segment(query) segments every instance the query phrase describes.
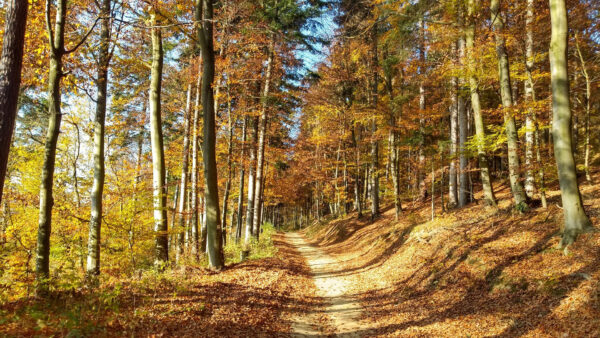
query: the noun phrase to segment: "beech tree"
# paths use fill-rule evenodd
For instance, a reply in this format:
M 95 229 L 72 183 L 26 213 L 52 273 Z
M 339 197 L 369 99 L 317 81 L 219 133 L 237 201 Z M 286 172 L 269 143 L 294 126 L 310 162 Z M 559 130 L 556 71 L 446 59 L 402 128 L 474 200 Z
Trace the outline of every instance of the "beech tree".
M 553 117 L 552 130 L 554 146 L 554 150 L 558 171 L 562 202 L 564 213 L 564 230 L 560 244 L 563 248 L 574 242 L 578 235 L 592 229 L 591 223 L 584 210 L 578 183 L 573 153 L 571 119 L 571 112 L 569 92 L 568 61 L 568 26 L 566 2 L 562 0 L 549 0 L 552 26 L 552 36 L 549 55 L 550 59 L 552 82 L 552 103 Z
M 160 24 L 161 20 L 156 17 L 161 14 L 157 14 L 155 8 L 150 8 L 150 14 L 152 49 L 152 56 L 151 77 L 149 95 L 150 123 L 151 145 L 152 150 L 153 194 L 154 224 L 154 230 L 156 238 L 155 251 L 155 264 L 162 268 L 169 261 L 168 251 L 168 246 L 167 199 L 165 164 L 161 113 L 161 99 L 162 83 L 163 61 L 164 54 L 163 47 L 162 34 Z
M 105 125 L 107 105 L 107 94 L 109 66 L 111 57 L 110 45 L 110 30 L 111 0 L 103 0 L 100 9 L 101 21 L 100 36 L 100 43 L 98 57 L 96 111 L 94 125 L 94 180 L 91 195 L 91 209 L 90 226 L 88 242 L 87 273 L 91 275 L 98 275 L 100 272 L 100 239 L 103 207 L 102 209 L 102 203 L 105 178 L 105 162 L 104 158 L 105 154 Z
M 201 47 L 203 60 L 202 93 L 202 102 L 204 123 L 203 142 L 203 150 L 204 170 L 206 194 L 206 234 L 207 238 L 206 242 L 209 261 L 212 268 L 221 269 L 224 264 L 223 258 L 221 229 L 220 226 L 220 217 L 217 178 L 217 172 L 215 148 L 216 140 L 214 102 L 214 94 L 213 89 L 215 73 L 215 58 L 213 44 L 213 4 L 212 0 L 200 0 L 196 3 L 197 9 L 202 15 L 202 23 L 199 27 L 197 36 Z

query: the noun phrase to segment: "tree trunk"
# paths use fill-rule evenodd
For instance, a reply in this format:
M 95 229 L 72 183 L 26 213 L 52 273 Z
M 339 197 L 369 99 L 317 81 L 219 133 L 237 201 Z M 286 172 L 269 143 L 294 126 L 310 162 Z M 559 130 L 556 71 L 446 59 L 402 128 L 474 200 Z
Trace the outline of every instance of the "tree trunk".
M 104 147 L 105 121 L 107 106 L 107 94 L 108 74 L 110 63 L 110 26 L 111 0 L 103 0 L 101 4 L 100 13 L 102 17 L 101 22 L 100 40 L 98 60 L 97 85 L 96 113 L 94 124 L 94 156 L 93 154 L 94 167 L 93 182 L 91 194 L 91 212 L 88 242 L 87 271 L 87 275 L 98 275 L 100 272 L 100 242 L 101 238 L 102 208 L 103 193 L 105 178 Z
M 247 131 L 248 117 L 244 117 L 244 120 L 242 130 L 242 142 L 240 154 L 240 174 L 239 189 L 238 202 L 237 219 L 236 238 L 236 242 L 239 243 L 242 234 L 243 212 L 244 181 L 245 175 L 245 170 L 244 161 L 246 145 Z
M 272 72 L 272 68 L 274 49 L 274 39 L 272 36 L 269 43 L 265 77 L 265 82 L 262 95 L 261 110 L 259 124 L 259 130 L 256 171 L 256 181 L 253 216 L 253 234 L 257 239 L 259 235 L 260 220 L 261 216 L 262 186 L 263 182 L 265 144 L 265 140 L 267 124 L 267 108 Z
M 557 164 L 560 188 L 564 213 L 564 230 L 560 244 L 564 248 L 574 242 L 578 235 L 592 228 L 591 223 L 584 209 L 578 185 L 571 136 L 571 118 L 569 90 L 568 63 L 568 33 L 567 8 L 564 0 L 550 0 L 550 9 L 552 28 L 550 51 L 551 76 L 552 84 L 553 119 L 552 130 L 554 145 L 554 151 Z
M 401 213 L 402 213 L 402 206 L 400 198 L 400 190 L 399 165 L 397 137 L 398 135 L 396 123 L 397 117 L 393 105 L 394 97 L 391 73 L 386 80 L 386 86 L 390 100 L 389 137 L 389 163 L 392 179 L 394 196 L 395 220 L 398 221 Z
M 50 19 L 50 0 L 46 4 L 47 26 L 49 39 L 50 53 L 50 62 L 48 82 L 48 98 L 49 122 L 46 137 L 40 191 L 39 223 L 37 243 L 36 268 L 36 277 L 38 281 L 38 292 L 43 294 L 46 290 L 46 281 L 49 277 L 49 264 L 50 242 L 52 208 L 54 203 L 53 194 L 53 179 L 55 167 L 56 149 L 62 116 L 61 111 L 61 80 L 63 76 L 62 66 L 64 51 L 64 31 L 67 0 L 59 0 L 57 4 L 55 25 L 52 33 Z
M 167 188 L 165 182 L 165 164 L 161 115 L 161 100 L 163 57 L 162 37 L 161 28 L 155 27 L 151 29 L 152 45 L 152 62 L 149 107 L 150 107 L 152 162 L 153 166 L 153 197 L 154 219 L 154 228 L 156 239 L 156 259 L 155 264 L 162 268 L 168 261 L 168 240 L 167 205 Z M 154 27 L 158 24 L 154 11 L 151 15 L 151 22 Z
M 468 134 L 468 118 L 466 105 L 462 90 L 465 82 L 459 78 L 458 83 L 459 92 L 457 99 L 457 108 L 459 137 L 459 184 L 458 199 L 459 207 L 464 207 L 467 203 L 469 193 L 468 184 L 468 162 L 466 145 Z M 465 49 L 465 40 L 461 35 L 458 42 L 458 55 L 460 60 L 464 59 Z
M 246 225 L 244 245 L 246 250 L 249 250 L 250 241 L 253 231 L 252 232 L 254 209 L 254 203 L 256 183 L 255 182 L 255 165 L 256 161 L 258 130 L 258 124 L 259 122 L 257 118 L 252 118 L 252 143 L 250 146 L 250 157 L 249 166 L 248 187 L 247 202 L 246 219 Z
M 490 177 L 489 170 L 488 161 L 486 157 L 485 144 L 485 131 L 481 109 L 479 93 L 479 81 L 475 74 L 476 64 L 473 52 L 475 32 L 474 9 L 475 11 L 475 0 L 469 0 L 467 12 L 468 24 L 465 33 L 467 60 L 470 70 L 469 82 L 470 86 L 471 102 L 474 122 L 479 166 L 483 192 L 485 203 L 489 206 L 496 206 L 496 200 L 493 192 L 493 188 Z
M 576 47 L 582 71 L 585 81 L 586 85 L 585 104 L 585 119 L 584 162 L 584 168 L 587 182 L 591 182 L 591 178 L 589 169 L 590 153 L 590 124 L 591 102 L 591 89 L 592 83 L 588 71 L 585 59 L 584 58 L 579 44 L 579 40 L 576 36 Z
M 376 218 L 379 214 L 379 161 L 378 142 L 376 134 L 377 132 L 377 126 L 376 119 L 374 116 L 371 122 L 372 139 L 371 144 L 371 218 Z M 378 74 L 378 51 L 377 47 L 378 39 L 378 25 L 374 24 L 372 31 L 372 45 L 371 49 L 372 65 L 372 81 L 371 85 L 372 105 L 373 109 L 377 112 L 378 100 L 378 81 L 379 83 Z
M 198 76 L 196 84 L 196 94 L 194 112 L 192 123 L 193 127 L 192 138 L 192 159 L 191 182 L 191 204 L 190 211 L 191 221 L 190 219 L 191 227 L 191 253 L 197 260 L 199 251 L 199 236 L 198 203 L 198 197 L 199 175 L 198 166 L 199 162 L 198 158 L 199 144 L 199 125 L 200 95 L 201 77 Z
M 457 170 L 456 166 L 459 140 L 458 127 L 458 79 L 454 76 L 451 80 L 452 94 L 450 112 L 450 157 L 449 180 L 449 197 L 448 206 L 450 209 L 455 208 L 458 204 L 458 191 Z
M 210 266 L 215 269 L 221 269 L 224 264 L 221 235 L 219 205 L 218 190 L 218 178 L 216 160 L 216 135 L 214 103 L 214 94 L 213 89 L 215 74 L 215 59 L 213 43 L 213 0 L 203 0 L 198 2 L 201 7 L 202 17 L 202 24 L 198 35 L 202 51 L 203 63 L 202 98 L 204 123 L 203 152 L 205 183 L 207 247 L 209 262 Z
M 527 76 L 524 88 L 525 100 L 529 103 L 533 105 L 535 101 L 532 73 L 534 63 L 533 40 L 533 30 L 532 26 L 534 18 L 534 0 L 527 0 L 526 27 L 526 35 L 525 58 L 526 56 L 525 68 Z M 528 198 L 533 198 L 535 191 L 535 179 L 533 171 L 534 145 L 534 135 L 535 131 L 534 124 L 535 113 L 531 107 L 526 115 L 525 130 L 526 128 L 525 139 L 526 148 L 525 155 L 525 164 L 526 168 L 524 189 Z
M 513 102 L 510 76 L 509 59 L 505 45 L 504 32 L 504 25 L 502 17 L 500 15 L 500 0 L 492 0 L 490 4 L 491 16 L 491 20 L 493 24 L 495 35 L 500 85 L 504 115 L 505 126 L 507 139 L 508 157 L 509 176 L 511 188 L 516 208 L 521 211 L 527 209 L 525 193 L 519 177 L 520 168 L 518 150 L 518 138 L 516 125 L 514 117 L 510 110 Z
M 232 161 L 233 143 L 233 139 L 234 127 L 235 123 L 232 122 L 232 112 L 230 92 L 229 84 L 228 82 L 226 90 L 227 91 L 228 121 L 228 140 L 227 163 L 227 181 L 225 187 L 223 201 L 223 209 L 221 219 L 221 228 L 224 232 L 226 228 L 226 219 L 228 206 L 228 202 L 232 178 Z M 222 237 L 226 239 L 226 236 Z
M 185 223 L 186 219 L 185 214 L 187 206 L 188 180 L 189 153 L 190 139 L 190 129 L 191 107 L 192 86 L 190 83 L 188 86 L 186 98 L 186 105 L 184 115 L 184 138 L 183 142 L 182 165 L 179 196 L 180 203 L 179 204 L 179 208 L 177 212 L 178 226 L 177 236 L 178 236 L 176 256 L 176 264 L 180 263 L 184 253 L 184 247 L 186 228 Z
M 10 0 L 6 9 L 6 14 L 1 58 L 0 59 L 0 205 L 2 201 L 2 195 L 7 168 L 9 154 L 15 123 L 21 79 L 25 31 L 27 18 L 28 2 L 21 0 Z
M 355 197 L 355 209 L 359 218 L 362 217 L 362 208 L 360 194 L 360 152 L 359 141 L 360 143 L 359 136 L 360 127 L 358 124 L 353 130 L 353 137 L 355 152 L 355 183 L 354 187 Z

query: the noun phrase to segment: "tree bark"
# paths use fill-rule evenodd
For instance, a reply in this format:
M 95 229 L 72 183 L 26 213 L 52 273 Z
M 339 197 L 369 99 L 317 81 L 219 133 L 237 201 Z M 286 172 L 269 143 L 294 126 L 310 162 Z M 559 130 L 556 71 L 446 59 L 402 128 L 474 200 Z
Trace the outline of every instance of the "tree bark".
M 531 104 L 535 104 L 534 88 L 532 74 L 534 63 L 533 40 L 533 30 L 532 26 L 534 18 L 534 0 L 527 0 L 526 24 L 525 67 L 527 76 L 524 88 L 525 100 Z M 535 192 L 535 179 L 533 171 L 534 145 L 534 136 L 535 130 L 534 123 L 535 113 L 531 107 L 526 115 L 525 130 L 526 128 L 525 137 L 526 150 L 525 153 L 525 165 L 526 167 L 524 188 L 528 198 L 532 198 Z
M 198 203 L 199 195 L 198 197 L 199 175 L 198 166 L 199 130 L 198 132 L 199 126 L 200 94 L 201 80 L 201 76 L 198 76 L 196 84 L 195 102 L 194 113 L 192 123 L 193 128 L 192 137 L 192 159 L 191 182 L 191 204 L 190 211 L 191 221 L 190 219 L 191 227 L 191 253 L 197 260 L 199 251 L 199 232 Z
M 272 37 L 269 43 L 265 77 L 265 82 L 262 95 L 261 109 L 259 122 L 258 139 L 257 161 L 256 168 L 256 182 L 253 213 L 253 225 L 252 230 L 254 236 L 258 239 L 259 233 L 261 215 L 262 187 L 263 182 L 264 162 L 266 129 L 267 125 L 267 110 L 268 98 L 270 91 L 270 87 L 272 72 L 272 67 L 274 55 L 274 37 Z
M 161 28 L 157 27 L 158 22 L 156 18 L 156 13 L 151 12 L 151 24 L 155 27 L 151 29 L 152 47 L 152 57 L 151 80 L 149 98 L 150 116 L 151 128 L 150 126 L 153 170 L 153 197 L 154 219 L 154 230 L 156 238 L 156 242 L 155 249 L 156 253 L 155 264 L 162 268 L 168 261 L 168 234 L 167 211 L 167 188 L 165 182 L 166 177 L 161 115 L 161 92 L 162 88 L 163 52 Z
M 567 8 L 564 0 L 549 0 L 552 28 L 550 51 L 549 55 L 551 67 L 553 118 L 552 131 L 554 143 L 554 151 L 557 165 L 564 215 L 564 230 L 560 244 L 564 248 L 574 242 L 578 235 L 593 228 L 590 221 L 584 210 L 577 180 L 571 134 L 571 119 L 568 70 L 568 31 Z
M 179 228 L 177 232 L 178 242 L 177 240 L 176 264 L 180 263 L 184 253 L 184 246 L 186 229 L 185 224 L 186 219 L 185 214 L 187 208 L 188 178 L 189 157 L 190 137 L 190 129 L 191 107 L 192 86 L 190 83 L 188 86 L 186 98 L 186 105 L 184 113 L 184 134 L 182 160 L 182 168 L 180 181 L 179 198 L 180 201 L 177 213 L 178 225 Z
M 516 207 L 519 211 L 527 210 L 526 197 L 520 178 L 520 168 L 518 150 L 518 140 L 516 124 L 514 117 L 510 110 L 513 104 L 509 64 L 509 59 L 505 45 L 503 20 L 500 14 L 500 0 L 492 0 L 490 4 L 491 18 L 494 27 L 500 86 L 504 114 L 505 130 L 507 138 L 509 177 L 512 192 Z
M 105 129 L 105 121 L 107 106 L 107 95 L 108 73 L 110 65 L 110 28 L 111 0 L 102 0 L 100 11 L 101 19 L 101 25 L 97 77 L 97 87 L 96 110 L 94 125 L 94 156 L 93 154 L 94 167 L 93 182 L 91 194 L 91 212 L 88 242 L 87 271 L 87 275 L 99 275 L 100 271 L 100 249 L 102 216 L 103 208 L 102 203 L 105 178 L 104 141 Z
M 244 117 L 244 120 L 242 130 L 242 142 L 240 154 L 240 174 L 238 203 L 237 218 L 236 238 L 236 242 L 239 243 L 242 234 L 243 212 L 244 183 L 245 175 L 245 170 L 244 161 L 246 145 L 248 117 Z
M 458 128 L 458 79 L 454 76 L 451 80 L 452 93 L 451 97 L 450 118 L 450 156 L 449 179 L 449 197 L 448 206 L 450 209 L 455 208 L 458 204 L 458 196 L 457 163 L 458 145 L 459 141 Z
M 255 192 L 256 184 L 255 175 L 257 147 L 258 129 L 258 118 L 255 117 L 251 120 L 252 124 L 252 143 L 250 146 L 250 158 L 249 165 L 248 188 L 247 200 L 246 219 L 246 226 L 244 244 L 246 250 L 249 250 L 250 240 L 253 233 L 253 224 L 254 206 Z
M 485 203 L 489 206 L 496 206 L 496 200 L 493 191 L 492 183 L 490 178 L 488 161 L 485 150 L 485 129 L 482 116 L 479 92 L 479 81 L 476 75 L 476 65 L 475 58 L 473 54 L 475 31 L 474 10 L 475 12 L 475 0 L 469 0 L 467 12 L 467 26 L 465 33 L 467 60 L 469 68 L 469 81 L 474 123 L 480 174 Z
M 459 78 L 458 83 L 457 108 L 459 136 L 459 182 L 458 201 L 459 207 L 464 207 L 467 203 L 469 195 L 468 182 L 468 162 L 466 145 L 468 134 L 468 120 L 466 104 L 462 89 L 464 85 L 464 81 Z M 465 47 L 465 40 L 461 35 L 458 42 L 458 55 L 460 60 L 464 59 Z
M 227 92 L 228 121 L 228 139 L 227 162 L 227 179 L 224 192 L 223 203 L 223 209 L 221 219 L 221 228 L 225 233 L 226 225 L 226 220 L 230 190 L 231 186 L 232 178 L 232 161 L 233 143 L 234 125 L 238 122 L 232 123 L 232 113 L 230 90 L 228 82 L 226 90 Z M 226 235 L 222 237 L 226 240 Z
M 210 266 L 215 269 L 221 269 L 224 264 L 220 220 L 218 190 L 218 178 L 216 160 L 216 135 L 214 101 L 214 93 L 213 89 L 215 74 L 215 59 L 213 41 L 213 0 L 202 0 L 197 2 L 197 6 L 201 6 L 202 18 L 202 24 L 198 35 L 202 52 L 203 62 L 202 99 L 204 123 L 203 152 L 205 183 L 207 245 L 208 257 Z
M 584 76 L 586 86 L 585 103 L 585 119 L 584 162 L 584 168 L 587 182 L 591 182 L 591 178 L 589 169 L 590 153 L 590 124 L 591 102 L 591 91 L 592 83 L 588 71 L 586 63 L 580 48 L 579 40 L 576 36 L 576 48 L 583 76 Z
M 38 281 L 38 293 L 44 293 L 46 289 L 46 281 L 49 277 L 49 259 L 52 216 L 52 208 L 54 203 L 53 194 L 53 181 L 55 165 L 57 140 L 60 132 L 60 126 L 62 118 L 61 109 L 61 80 L 64 75 L 62 68 L 64 51 L 64 33 L 67 0 L 59 0 L 57 4 L 55 21 L 53 30 L 50 23 L 51 0 L 46 1 L 46 17 L 50 51 L 50 63 L 48 79 L 48 98 L 49 122 L 46 137 L 40 189 L 40 199 L 36 263 L 36 277 Z
M 371 123 L 371 131 L 372 135 L 371 146 L 371 218 L 376 218 L 379 214 L 379 156 L 377 135 L 377 127 L 376 118 L 373 116 Z M 372 63 L 372 75 L 371 84 L 372 106 L 375 111 L 377 110 L 378 102 L 378 84 L 379 80 L 378 75 L 378 50 L 377 46 L 378 42 L 378 26 L 376 23 L 372 29 L 371 53 Z
M 2 201 L 2 195 L 7 168 L 9 154 L 15 123 L 18 105 L 18 99 L 20 87 L 23 57 L 24 41 L 26 26 L 28 5 L 28 1 L 18 0 L 9 0 L 6 12 L 2 51 L 0 62 L 0 205 Z

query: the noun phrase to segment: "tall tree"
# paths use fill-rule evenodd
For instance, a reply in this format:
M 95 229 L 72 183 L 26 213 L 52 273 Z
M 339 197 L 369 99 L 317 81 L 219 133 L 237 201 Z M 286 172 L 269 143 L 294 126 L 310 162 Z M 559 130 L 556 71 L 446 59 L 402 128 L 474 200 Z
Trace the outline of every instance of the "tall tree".
M 2 195 L 12 137 L 14 129 L 17 110 L 18 98 L 21 81 L 21 73 L 26 25 L 27 19 L 28 2 L 20 0 L 10 0 L 7 6 L 3 39 L 2 52 L 0 60 L 0 204 L 2 201 Z
M 259 119 L 256 169 L 256 177 L 254 204 L 252 228 L 253 235 L 258 238 L 260 230 L 261 209 L 263 176 L 264 172 L 265 139 L 267 130 L 267 118 L 268 98 L 270 91 L 274 54 L 274 46 L 275 44 L 273 32 L 271 35 L 267 50 L 267 57 L 264 88 L 263 89 L 260 115 Z
M 517 209 L 522 210 L 527 209 L 526 200 L 526 196 L 520 178 L 520 167 L 518 151 L 518 138 L 515 118 L 510 110 L 513 104 L 513 99 L 510 74 L 509 56 L 506 47 L 504 33 L 504 22 L 501 13 L 501 0 L 491 0 L 490 6 L 491 16 L 491 21 L 493 25 L 495 37 L 499 77 L 501 94 L 504 117 L 505 129 L 507 140 L 509 177 L 512 193 L 515 203 Z
M 156 259 L 155 263 L 162 268 L 168 261 L 168 234 L 167 211 L 167 193 L 163 139 L 161 109 L 161 102 L 163 59 L 164 55 L 160 22 L 157 18 L 157 13 L 153 7 L 151 14 L 152 65 L 151 66 L 151 80 L 149 96 L 150 117 L 151 127 L 150 125 L 153 172 L 153 197 L 154 219 L 154 228 L 156 239 L 155 249 Z
M 202 95 L 202 101 L 204 122 L 203 153 L 205 184 L 207 244 L 207 249 L 210 267 L 217 269 L 221 269 L 224 264 L 222 246 L 222 239 L 220 225 L 220 220 L 218 190 L 218 180 L 215 149 L 216 141 L 214 101 L 214 93 L 213 89 L 215 74 L 215 61 L 213 35 L 213 0 L 198 0 L 196 4 L 197 8 L 202 14 L 202 23 L 199 28 L 198 33 L 198 38 L 202 52 L 203 64 Z
M 563 248 L 574 242 L 578 235 L 592 229 L 591 223 L 584 210 L 578 184 L 573 152 L 569 87 L 568 66 L 568 30 L 567 9 L 565 0 L 549 0 L 552 29 L 551 42 L 549 55 L 551 68 L 552 92 L 552 103 L 553 117 L 552 130 L 554 146 L 554 152 L 557 164 L 564 215 L 564 230 L 560 244 Z
M 201 89 L 201 74 L 197 75 L 195 98 L 193 119 L 192 122 L 193 129 L 192 134 L 192 158 L 191 181 L 191 205 L 190 209 L 191 217 L 191 252 L 194 257 L 197 258 L 200 250 L 199 241 L 200 236 L 199 229 L 199 219 L 198 215 L 199 207 L 199 156 L 199 127 L 200 111 Z
M 244 117 L 244 120 L 242 128 L 242 142 L 240 153 L 240 157 L 239 184 L 239 188 L 238 203 L 237 214 L 236 243 L 241 239 L 243 222 L 243 209 L 244 187 L 245 169 L 244 162 L 244 158 L 246 146 L 247 131 L 248 117 Z
M 184 113 L 184 134 L 182 158 L 182 165 L 179 196 L 180 204 L 177 212 L 178 224 L 179 229 L 177 234 L 178 238 L 177 242 L 176 261 L 179 264 L 183 256 L 186 230 L 185 223 L 186 220 L 185 215 L 187 205 L 188 181 L 189 152 L 190 140 L 190 130 L 191 108 L 192 85 L 190 83 L 188 86 L 186 98 L 186 105 Z
M 469 77 L 469 83 L 471 98 L 471 105 L 473 112 L 477 150 L 477 154 L 484 198 L 486 204 L 492 206 L 496 206 L 496 200 L 494 194 L 489 172 L 489 168 L 484 145 L 485 139 L 485 129 L 481 109 L 481 105 L 479 93 L 479 81 L 476 75 L 476 65 L 474 52 L 475 26 L 475 0 L 468 0 L 467 7 L 467 16 L 465 32 L 466 52 L 467 62 Z
M 379 216 L 379 143 L 377 139 L 377 121 L 374 115 L 371 121 L 372 140 L 371 141 L 371 213 L 372 218 Z M 378 101 L 379 69 L 378 52 L 378 25 L 374 24 L 371 30 L 371 42 L 370 40 L 371 48 L 371 78 L 370 87 L 372 108 L 377 111 Z
M 64 76 L 63 69 L 63 57 L 66 53 L 64 42 L 67 5 L 67 0 L 58 0 L 56 7 L 56 16 L 53 29 L 51 19 L 51 0 L 46 0 L 46 21 L 49 40 L 50 58 L 50 64 L 48 78 L 48 102 L 49 122 L 46 135 L 40 191 L 40 200 L 38 230 L 36 264 L 36 275 L 39 285 L 38 291 L 44 292 L 45 286 L 45 281 L 49 276 L 50 237 L 52 220 L 52 210 L 54 202 L 53 195 L 53 188 L 56 154 L 56 149 L 62 117 L 61 108 L 61 80 Z
M 94 124 L 94 154 L 93 158 L 94 164 L 93 184 L 91 194 L 91 211 L 88 241 L 88 253 L 86 270 L 89 275 L 98 275 L 100 272 L 100 239 L 101 233 L 103 193 L 104 188 L 105 176 L 104 144 L 106 111 L 107 109 L 107 95 L 108 75 L 111 55 L 110 50 L 110 30 L 111 0 L 102 0 L 100 7 L 101 22 L 100 39 L 98 54 L 97 76 L 96 81 L 97 89 L 96 108 Z

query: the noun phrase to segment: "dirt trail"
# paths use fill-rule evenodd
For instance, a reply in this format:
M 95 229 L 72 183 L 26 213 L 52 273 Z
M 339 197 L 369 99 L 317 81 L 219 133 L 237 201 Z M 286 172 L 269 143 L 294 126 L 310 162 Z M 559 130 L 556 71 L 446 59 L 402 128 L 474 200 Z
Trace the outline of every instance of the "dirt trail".
M 326 308 L 319 309 L 300 318 L 296 319 L 292 326 L 293 332 L 291 337 L 316 337 L 334 334 L 338 337 L 361 337 L 368 334 L 366 327 L 359 320 L 362 309 L 359 302 L 348 292 L 348 282 L 340 272 L 340 264 L 336 259 L 323 252 L 320 248 L 309 245 L 299 233 L 290 233 L 286 235 L 287 241 L 296 248 L 305 259 L 311 270 L 317 290 L 317 295 L 325 300 L 327 304 Z M 324 328 L 319 325 L 323 316 L 328 317 L 330 323 L 333 327 L 333 332 L 326 330 L 327 334 L 323 334 Z

